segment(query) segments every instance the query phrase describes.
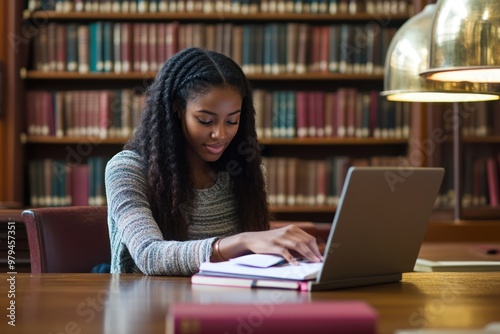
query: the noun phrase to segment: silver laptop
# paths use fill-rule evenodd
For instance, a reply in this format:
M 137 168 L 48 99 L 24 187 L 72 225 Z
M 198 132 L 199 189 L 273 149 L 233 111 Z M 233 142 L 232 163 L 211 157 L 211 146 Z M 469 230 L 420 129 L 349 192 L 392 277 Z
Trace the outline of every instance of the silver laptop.
M 401 281 L 403 272 L 409 272 L 413 270 L 444 175 L 444 168 L 375 167 L 349 167 L 324 253 L 324 264 L 316 280 L 309 282 L 308 290 L 315 291 Z

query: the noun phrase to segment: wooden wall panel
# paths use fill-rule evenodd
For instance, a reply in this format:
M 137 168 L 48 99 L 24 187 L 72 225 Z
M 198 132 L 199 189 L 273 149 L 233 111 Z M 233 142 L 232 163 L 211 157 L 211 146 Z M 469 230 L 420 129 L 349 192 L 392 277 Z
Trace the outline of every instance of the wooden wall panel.
M 23 37 L 18 35 L 21 30 L 21 22 L 23 1 L 0 0 L 0 7 L 2 11 L 0 14 L 2 27 L 3 31 L 0 35 L 5 66 L 4 77 L 4 88 L 2 88 L 4 95 L 4 111 L 1 116 L 0 133 L 2 138 L 0 144 L 2 150 L 1 155 L 2 166 L 0 172 L 1 181 L 0 206 L 15 207 L 22 205 L 24 193 L 23 164 L 23 146 L 21 142 L 22 123 L 21 104 L 22 101 L 21 96 L 22 85 L 20 75 L 21 54 L 18 47 L 9 42 L 9 39 Z
M 5 53 L 5 22 L 7 21 L 2 18 L 6 18 L 6 12 L 5 8 L 6 0 L 0 0 L 0 16 L 2 20 L 0 20 L 0 69 L 2 72 L 2 82 L 0 82 L 1 89 L 0 94 L 1 99 L 0 104 L 0 161 L 1 159 L 0 168 L 0 203 L 6 201 L 6 191 L 5 186 L 6 182 L 5 159 L 6 155 L 5 126 L 5 89 L 5 62 L 6 58 Z

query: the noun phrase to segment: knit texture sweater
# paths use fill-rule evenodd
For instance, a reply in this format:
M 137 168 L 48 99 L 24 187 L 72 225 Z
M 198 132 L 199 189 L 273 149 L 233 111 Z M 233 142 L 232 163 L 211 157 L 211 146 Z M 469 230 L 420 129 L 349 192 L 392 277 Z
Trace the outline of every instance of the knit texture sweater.
M 124 150 L 115 155 L 107 164 L 105 174 L 105 181 L 108 211 L 108 224 L 111 247 L 111 273 L 130 273 L 137 272 L 151 275 L 188 276 L 197 272 L 201 262 L 208 261 L 212 254 L 212 245 L 216 238 L 237 234 L 241 232 L 237 226 L 238 217 L 237 206 L 232 191 L 232 183 L 228 173 L 222 171 L 218 174 L 216 183 L 209 188 L 196 190 L 196 198 L 194 207 L 187 207 L 179 208 L 189 214 L 191 218 L 188 224 L 188 241 L 165 241 L 158 225 L 153 216 L 147 196 L 146 164 L 142 157 L 134 151 Z

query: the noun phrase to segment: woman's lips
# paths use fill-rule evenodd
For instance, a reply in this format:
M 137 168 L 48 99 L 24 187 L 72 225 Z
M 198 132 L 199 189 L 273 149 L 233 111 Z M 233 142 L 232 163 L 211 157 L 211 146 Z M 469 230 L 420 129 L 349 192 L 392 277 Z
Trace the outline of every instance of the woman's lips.
M 222 153 L 225 147 L 225 145 L 216 144 L 212 145 L 207 145 L 207 144 L 205 145 L 208 151 L 212 154 L 218 154 Z

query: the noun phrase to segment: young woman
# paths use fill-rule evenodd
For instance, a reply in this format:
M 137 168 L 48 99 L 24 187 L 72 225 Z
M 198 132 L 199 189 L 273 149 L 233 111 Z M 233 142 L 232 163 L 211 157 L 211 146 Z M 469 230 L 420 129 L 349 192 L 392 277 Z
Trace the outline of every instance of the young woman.
M 270 230 L 266 193 L 260 153 L 256 137 L 253 101 L 250 86 L 240 67 L 231 59 L 221 54 L 190 47 L 178 53 L 165 62 L 154 81 L 147 91 L 145 105 L 140 122 L 133 136 L 122 151 L 114 156 L 106 166 L 105 180 L 108 206 L 108 220 L 112 253 L 111 273 L 138 272 L 151 275 L 192 275 L 198 271 L 202 261 L 221 261 L 249 253 L 279 254 L 291 263 L 295 263 L 294 256 L 298 254 L 312 261 L 322 261 L 315 238 L 294 226 Z

